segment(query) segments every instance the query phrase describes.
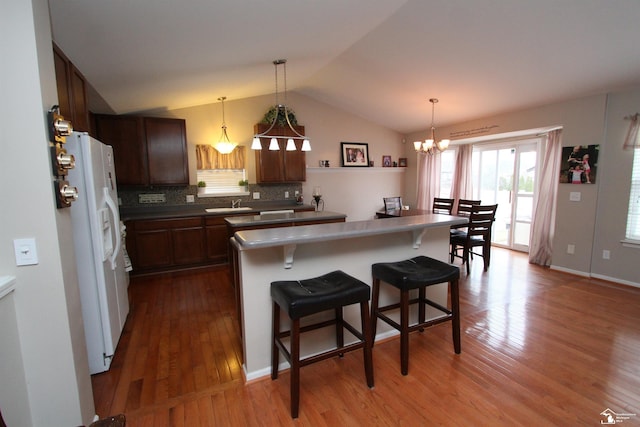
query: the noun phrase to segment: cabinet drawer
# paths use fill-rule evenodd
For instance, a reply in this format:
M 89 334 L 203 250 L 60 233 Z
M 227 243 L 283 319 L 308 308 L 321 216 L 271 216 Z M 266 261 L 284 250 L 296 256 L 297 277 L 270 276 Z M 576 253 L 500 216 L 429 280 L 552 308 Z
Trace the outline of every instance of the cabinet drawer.
M 153 220 L 137 221 L 135 226 L 136 230 L 150 230 L 173 229 L 179 228 L 202 227 L 202 217 L 194 217 L 192 218 L 183 218 L 169 219 Z

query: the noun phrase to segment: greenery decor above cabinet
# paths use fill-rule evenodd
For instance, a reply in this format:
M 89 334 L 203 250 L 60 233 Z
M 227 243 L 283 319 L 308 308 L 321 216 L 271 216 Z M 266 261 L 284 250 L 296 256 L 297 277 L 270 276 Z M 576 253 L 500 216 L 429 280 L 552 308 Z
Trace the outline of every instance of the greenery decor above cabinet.
M 256 175 L 258 183 L 279 183 L 302 182 L 306 181 L 306 153 L 301 150 L 302 140 L 297 139 L 295 140 L 296 147 L 296 151 L 285 151 L 287 140 L 278 138 L 279 150 L 269 150 L 270 138 L 264 137 L 259 139 L 263 149 L 255 151 L 256 161 Z M 297 136 L 287 127 L 274 126 L 269 134 L 273 135 L 288 136 Z M 256 124 L 253 131 L 257 134 L 265 132 L 269 128 L 270 124 Z M 305 129 L 304 126 L 294 126 L 295 131 L 304 136 Z
M 127 186 L 181 185 L 188 185 L 188 165 L 185 121 L 181 119 L 147 117 L 119 115 L 98 115 L 94 116 L 97 139 L 113 147 L 116 173 L 118 185 Z

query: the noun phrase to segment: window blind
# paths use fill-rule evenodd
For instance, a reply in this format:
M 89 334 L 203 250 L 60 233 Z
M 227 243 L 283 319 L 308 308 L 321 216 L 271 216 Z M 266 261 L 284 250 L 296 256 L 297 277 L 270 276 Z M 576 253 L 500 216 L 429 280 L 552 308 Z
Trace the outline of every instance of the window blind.
M 634 154 L 633 167 L 631 179 L 631 187 L 629 205 L 627 222 L 626 239 L 640 241 L 640 148 L 634 148 Z
M 204 170 L 197 170 L 197 180 L 206 182 L 206 186 L 204 190 L 204 194 L 220 194 L 239 193 L 245 191 L 244 186 L 239 186 L 238 184 L 240 180 L 245 180 L 245 169 L 206 169 Z

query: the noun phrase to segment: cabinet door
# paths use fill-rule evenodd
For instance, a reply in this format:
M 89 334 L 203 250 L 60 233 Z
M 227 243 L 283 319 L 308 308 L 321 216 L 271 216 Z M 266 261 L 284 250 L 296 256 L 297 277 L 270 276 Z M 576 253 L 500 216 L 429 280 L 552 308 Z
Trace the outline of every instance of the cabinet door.
M 226 263 L 228 260 L 228 237 L 227 227 L 223 217 L 206 217 L 206 225 L 207 259 L 214 263 Z
M 302 182 L 306 181 L 306 153 L 301 150 L 303 140 L 294 140 L 297 148 L 295 151 L 283 151 L 284 159 L 284 167 L 285 173 L 284 180 L 287 182 Z
M 159 230 L 146 230 L 136 232 L 135 241 L 137 262 L 138 266 L 134 265 L 134 270 L 138 269 L 142 270 L 155 268 L 166 267 L 172 265 L 171 234 L 169 229 L 161 229 Z
M 297 151 L 286 151 L 286 139 L 278 139 L 279 150 L 275 151 L 269 150 L 270 138 L 266 137 L 261 139 L 262 150 L 256 150 L 256 175 L 258 183 L 302 182 L 306 180 L 306 153 L 301 151 L 302 140 L 295 140 Z M 288 128 L 276 126 L 268 133 L 272 135 L 285 136 L 295 136 L 294 132 Z M 254 132 L 259 133 L 263 133 L 268 129 L 269 125 L 261 124 L 254 125 Z M 305 131 L 303 126 L 294 126 L 297 132 L 303 135 Z
M 72 120 L 72 111 L 69 87 L 70 64 L 64 55 L 54 43 L 53 47 L 54 61 L 56 80 L 58 99 L 58 103 L 61 115 L 68 120 Z M 76 124 L 72 122 L 72 126 Z
M 57 46 L 53 44 L 54 65 L 55 69 L 58 98 L 58 103 L 61 115 L 67 120 L 71 121 L 74 130 L 90 132 L 89 114 L 87 103 L 87 92 L 85 80 L 79 70 L 74 66 Z
M 172 243 L 173 259 L 174 265 L 183 265 L 199 263 L 205 261 L 206 255 L 205 251 L 204 228 L 201 225 L 193 227 L 179 227 L 172 229 Z
M 87 101 L 87 91 L 85 79 L 77 68 L 70 63 L 69 87 L 71 95 L 72 107 L 73 114 L 72 116 L 74 130 L 89 132 L 90 130 L 90 126 Z
M 181 119 L 151 118 L 144 118 L 144 126 L 146 138 L 150 185 L 188 185 L 188 168 L 185 121 Z
M 95 115 L 96 136 L 98 140 L 113 147 L 117 185 L 148 185 L 148 175 L 146 157 L 146 149 L 141 118 L 133 116 Z

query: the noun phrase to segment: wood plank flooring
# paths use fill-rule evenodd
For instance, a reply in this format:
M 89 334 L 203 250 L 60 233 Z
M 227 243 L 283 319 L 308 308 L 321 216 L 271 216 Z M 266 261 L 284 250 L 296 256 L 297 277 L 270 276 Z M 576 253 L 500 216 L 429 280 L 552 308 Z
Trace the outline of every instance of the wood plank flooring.
M 278 380 L 264 379 L 244 385 L 239 354 L 241 347 L 228 271 L 185 273 L 148 278 L 133 278 L 130 286 L 131 310 L 110 371 L 93 377 L 96 412 L 102 417 L 125 412 L 128 426 L 355 426 L 510 425 L 564 426 L 600 424 L 607 408 L 618 414 L 635 414 L 624 420 L 625 425 L 640 425 L 640 289 L 584 278 L 529 265 L 525 255 L 493 247 L 490 271 L 483 273 L 481 260 L 473 261 L 470 277 L 463 273 L 460 285 L 462 321 L 462 354 L 454 355 L 449 322 L 411 335 L 409 376 L 402 377 L 399 370 L 399 340 L 395 337 L 374 346 L 375 389 L 367 389 L 360 351 L 302 368 L 300 418 L 291 421 L 289 409 L 289 372 L 281 373 Z

